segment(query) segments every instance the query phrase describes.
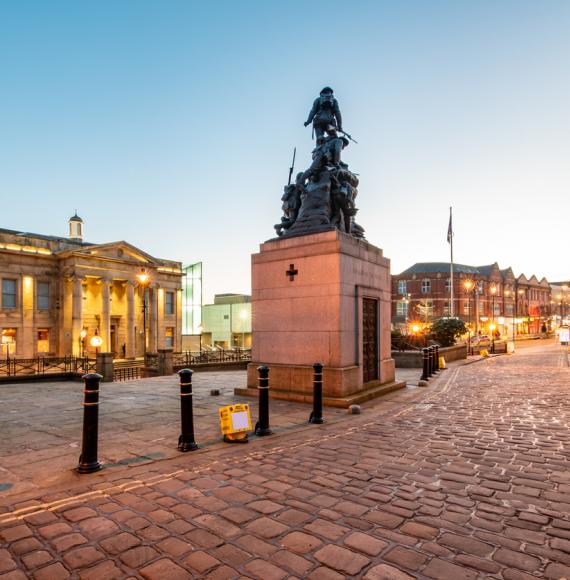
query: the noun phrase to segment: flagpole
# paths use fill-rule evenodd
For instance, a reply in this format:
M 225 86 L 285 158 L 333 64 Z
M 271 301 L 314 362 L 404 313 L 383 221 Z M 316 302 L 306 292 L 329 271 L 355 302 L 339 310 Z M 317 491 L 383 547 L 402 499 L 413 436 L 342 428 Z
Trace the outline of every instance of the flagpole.
M 449 224 L 450 234 L 450 280 L 450 316 L 454 318 L 454 289 L 453 266 L 453 238 L 452 215 L 452 208 L 450 205 L 450 220 Z

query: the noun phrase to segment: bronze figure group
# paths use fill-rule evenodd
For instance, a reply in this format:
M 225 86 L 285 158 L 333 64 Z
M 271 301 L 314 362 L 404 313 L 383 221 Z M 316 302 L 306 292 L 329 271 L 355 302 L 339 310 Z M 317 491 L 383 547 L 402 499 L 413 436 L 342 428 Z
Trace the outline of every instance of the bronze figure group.
M 278 236 L 294 236 L 325 231 L 336 228 L 355 237 L 364 238 L 364 229 L 353 221 L 356 213 L 355 201 L 359 181 L 357 175 L 350 171 L 347 164 L 342 161 L 342 152 L 353 140 L 342 128 L 342 119 L 338 103 L 331 88 L 326 86 L 314 102 L 305 125 L 313 124 L 313 134 L 316 138 L 316 146 L 312 153 L 312 163 L 305 171 L 297 174 L 295 182 L 291 184 L 292 166 L 289 173 L 289 183 L 284 188 L 282 199 L 283 216 L 280 223 L 274 226 Z

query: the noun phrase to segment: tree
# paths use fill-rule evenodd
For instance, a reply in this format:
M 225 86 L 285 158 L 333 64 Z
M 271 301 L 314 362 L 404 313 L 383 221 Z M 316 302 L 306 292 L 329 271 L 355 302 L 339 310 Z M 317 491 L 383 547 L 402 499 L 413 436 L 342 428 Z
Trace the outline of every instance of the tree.
M 467 332 L 467 327 L 464 321 L 458 318 L 443 317 L 436 320 L 432 323 L 431 330 L 436 341 L 440 343 L 442 347 L 452 346 L 456 343 L 456 339 Z

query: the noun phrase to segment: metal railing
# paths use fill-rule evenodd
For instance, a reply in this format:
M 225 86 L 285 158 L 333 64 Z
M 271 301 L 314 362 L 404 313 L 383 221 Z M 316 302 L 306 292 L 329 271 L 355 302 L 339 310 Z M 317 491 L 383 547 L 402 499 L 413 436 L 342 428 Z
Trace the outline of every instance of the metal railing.
M 224 349 L 219 349 L 196 351 L 189 351 L 174 353 L 172 355 L 173 364 L 174 368 L 181 368 L 209 364 L 234 363 L 251 361 L 251 350 L 237 348 L 232 350 Z
M 96 360 L 85 357 L 66 356 L 62 357 L 49 357 L 37 356 L 37 357 L 25 359 L 26 358 L 8 357 L 5 359 L 0 359 L 0 376 L 11 376 L 55 374 L 84 374 L 96 370 Z
M 141 365 L 127 365 L 119 364 L 115 363 L 114 368 L 114 381 L 124 381 L 137 379 L 141 378 Z

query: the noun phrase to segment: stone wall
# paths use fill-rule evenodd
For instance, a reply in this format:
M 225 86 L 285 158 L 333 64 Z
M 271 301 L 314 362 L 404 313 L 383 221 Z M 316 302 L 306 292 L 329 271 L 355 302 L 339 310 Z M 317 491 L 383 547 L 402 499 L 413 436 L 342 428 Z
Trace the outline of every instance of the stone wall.
M 392 358 L 395 360 L 396 368 L 422 368 L 422 355 L 421 350 L 417 351 L 405 351 L 407 352 L 392 351 Z M 445 357 L 446 362 L 450 362 L 467 358 L 467 345 L 457 345 L 452 347 L 439 348 L 440 357 L 441 356 Z

